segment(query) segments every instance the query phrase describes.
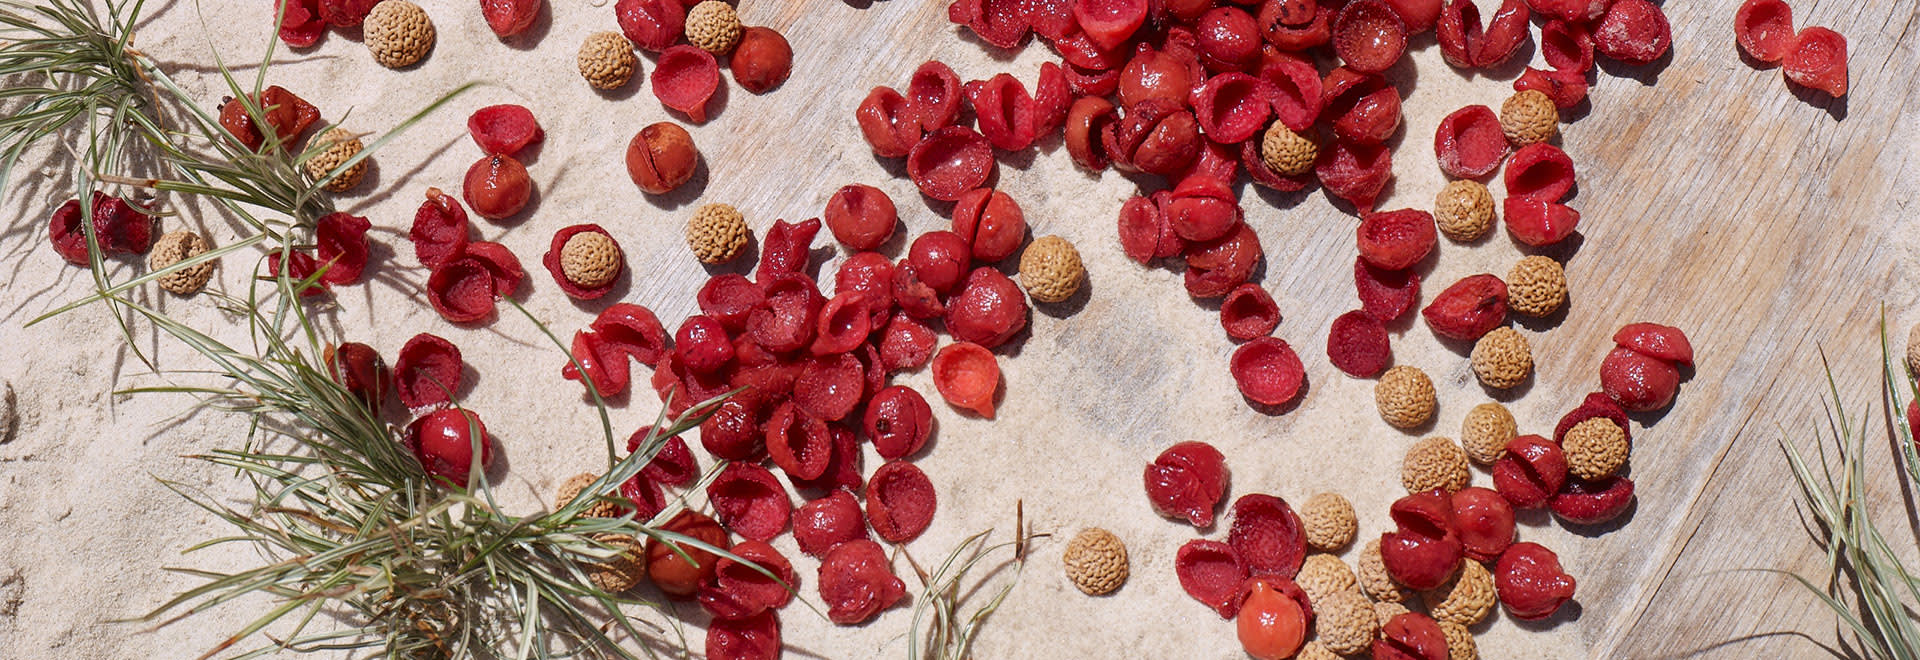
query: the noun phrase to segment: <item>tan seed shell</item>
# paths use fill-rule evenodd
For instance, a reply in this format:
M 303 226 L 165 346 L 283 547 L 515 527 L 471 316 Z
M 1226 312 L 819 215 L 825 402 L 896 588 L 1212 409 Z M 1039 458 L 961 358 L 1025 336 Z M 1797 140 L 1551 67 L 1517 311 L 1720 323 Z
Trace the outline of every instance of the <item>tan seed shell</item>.
M 553 504 L 554 510 L 558 510 L 574 499 L 588 486 L 598 479 L 599 475 L 588 473 L 580 473 L 564 481 L 559 487 Z M 581 515 L 588 517 L 617 517 L 623 515 L 618 506 L 606 501 L 599 501 L 586 508 Z
M 1436 195 L 1434 216 L 1439 232 L 1454 242 L 1468 243 L 1479 240 L 1493 228 L 1495 217 L 1495 205 L 1492 195 L 1485 185 L 1473 180 L 1452 180 Z
M 1129 561 L 1124 543 L 1109 531 L 1099 528 L 1087 528 L 1078 533 L 1069 543 L 1063 554 L 1063 562 L 1067 576 L 1083 593 L 1096 596 L 1109 594 L 1121 587 L 1129 577 Z
M 1412 593 L 1391 579 L 1386 570 L 1381 553 L 1379 539 L 1372 539 L 1364 546 L 1357 562 L 1357 576 L 1358 582 L 1365 594 L 1376 601 L 1399 603 L 1411 597 Z
M 1591 480 L 1601 479 L 1612 475 L 1627 462 L 1631 447 L 1624 431 L 1614 420 L 1603 417 L 1594 417 L 1578 423 L 1568 430 L 1561 440 L 1570 473 L 1581 478 Z
M 419 6 L 407 0 L 383 0 L 370 11 L 363 23 L 363 39 L 376 62 L 385 67 L 395 69 L 411 66 L 424 58 L 433 47 L 436 39 L 435 27 L 427 13 Z
M 1402 483 L 1409 493 L 1418 493 L 1439 489 L 1452 493 L 1470 485 L 1471 476 L 1468 455 L 1448 437 L 1430 437 L 1419 441 L 1410 447 L 1405 456 L 1402 467 Z
M 318 181 L 364 150 L 363 142 L 351 132 L 339 127 L 335 127 L 314 138 L 313 145 L 324 145 L 325 149 L 304 163 L 305 171 L 312 180 Z M 329 192 L 340 193 L 347 192 L 360 184 L 367 172 L 369 160 L 363 159 L 326 184 L 323 189 Z
M 1532 373 L 1533 361 L 1527 339 L 1512 327 L 1501 327 L 1487 333 L 1477 341 L 1471 353 L 1471 366 L 1481 383 L 1493 389 L 1510 389 L 1523 383 Z
M 1341 654 L 1356 654 L 1366 649 L 1378 636 L 1380 623 L 1373 605 L 1358 590 L 1345 590 L 1334 594 L 1324 600 L 1313 605 L 1314 627 L 1318 640 L 1325 644 L 1329 650 Z
M 687 226 L 686 236 L 690 249 L 701 262 L 709 264 L 719 264 L 731 261 L 743 251 L 751 233 L 742 213 L 731 205 L 722 203 L 708 203 L 697 209 Z
M 591 537 L 601 543 L 621 550 L 619 555 L 608 560 L 589 565 L 586 570 L 589 579 L 596 587 L 614 595 L 632 588 L 647 577 L 644 545 L 633 537 L 619 534 L 601 533 Z
M 1294 660 L 1344 660 L 1341 656 L 1336 654 L 1323 643 L 1317 640 L 1308 640 L 1294 656 Z
M 1525 90 L 1512 95 L 1501 105 L 1500 122 L 1504 133 L 1513 146 L 1520 147 L 1549 141 L 1558 134 L 1558 109 L 1547 95 L 1537 90 Z
M 1311 170 L 1318 155 L 1317 145 L 1309 138 L 1293 131 L 1280 122 L 1275 122 L 1265 131 L 1261 145 L 1261 158 L 1268 168 L 1281 175 L 1292 176 L 1303 174 Z
M 640 64 L 631 44 L 620 32 L 603 31 L 589 35 L 582 45 L 577 55 L 577 66 L 584 79 L 595 89 L 612 90 L 625 86 L 639 69 Z
M 608 235 L 595 231 L 582 231 L 569 237 L 562 248 L 560 259 L 564 277 L 575 285 L 589 289 L 602 287 L 613 281 L 620 273 L 622 266 L 622 254 L 617 244 Z
M 1439 626 L 1445 637 L 1448 645 L 1449 660 L 1478 660 L 1477 648 L 1471 632 L 1466 626 L 1441 620 Z
M 1309 601 L 1317 609 L 1319 603 L 1335 593 L 1347 591 L 1358 591 L 1357 576 L 1338 556 L 1326 553 L 1310 553 L 1304 560 L 1301 568 L 1294 578 L 1295 582 L 1308 597 Z
M 1476 625 L 1490 613 L 1498 600 L 1492 575 L 1478 561 L 1466 560 L 1461 562 L 1461 567 L 1445 585 L 1429 594 L 1429 614 L 1438 621 L 1468 626 Z
M 178 231 L 165 234 L 154 243 L 148 257 L 149 270 L 156 271 L 205 253 L 211 248 L 207 241 L 195 233 L 186 231 Z M 162 289 L 180 295 L 191 295 L 203 289 L 211 279 L 217 259 L 175 271 L 159 278 L 157 282 Z
M 1490 465 L 1504 456 L 1506 444 L 1517 436 L 1517 423 L 1508 409 L 1502 404 L 1495 402 L 1486 402 L 1478 405 L 1469 412 L 1462 423 L 1461 444 L 1470 459 L 1481 465 Z
M 1049 235 L 1034 240 L 1021 254 L 1019 275 L 1028 293 L 1034 300 L 1045 303 L 1056 303 L 1065 301 L 1077 293 L 1086 277 L 1086 271 L 1080 255 L 1072 243 L 1059 236 Z
M 733 6 L 719 0 L 704 0 L 688 11 L 685 21 L 685 33 L 689 43 L 718 56 L 731 52 L 738 44 L 744 30 Z
M 1339 494 L 1327 492 L 1317 494 L 1308 499 L 1298 513 L 1302 523 L 1308 545 L 1316 550 L 1334 551 L 1345 547 L 1353 541 L 1357 532 L 1357 517 L 1349 500 Z
M 1557 312 L 1567 299 L 1567 283 L 1563 267 L 1556 261 L 1546 256 L 1534 255 L 1521 259 L 1511 270 L 1507 278 L 1509 309 L 1518 314 L 1534 317 L 1545 317 Z
M 1376 384 L 1374 392 L 1378 409 L 1383 420 L 1400 430 L 1416 428 L 1430 421 L 1437 405 L 1435 391 L 1431 381 L 1425 373 L 1416 367 L 1401 365 L 1388 369 Z

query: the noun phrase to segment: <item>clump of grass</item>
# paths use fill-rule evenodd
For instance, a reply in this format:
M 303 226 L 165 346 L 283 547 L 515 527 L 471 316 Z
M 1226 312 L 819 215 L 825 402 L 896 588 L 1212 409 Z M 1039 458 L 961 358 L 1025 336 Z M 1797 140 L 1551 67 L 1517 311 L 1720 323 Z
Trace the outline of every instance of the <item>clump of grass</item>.
M 992 528 L 963 539 L 945 558 L 930 576 L 910 555 L 905 555 L 925 589 L 915 606 L 908 641 L 908 660 L 966 660 L 972 657 L 973 645 L 982 627 L 999 608 L 1019 581 L 1027 560 L 1030 541 L 1048 536 L 1031 534 L 1026 527 L 1022 502 L 1016 502 L 1016 522 L 1014 540 L 988 545 Z M 976 583 L 968 587 L 962 582 L 987 559 L 1003 550 L 1011 550 L 1012 557 L 997 565 Z M 998 578 L 1000 585 L 985 602 L 969 611 L 962 609 L 1010 564 L 1011 575 Z

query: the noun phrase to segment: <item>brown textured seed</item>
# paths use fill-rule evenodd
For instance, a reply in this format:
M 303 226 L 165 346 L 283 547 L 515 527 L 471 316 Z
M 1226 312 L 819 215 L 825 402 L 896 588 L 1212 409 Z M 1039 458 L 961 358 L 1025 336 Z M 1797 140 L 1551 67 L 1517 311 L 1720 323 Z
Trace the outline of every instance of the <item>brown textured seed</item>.
M 1630 446 L 1624 430 L 1614 421 L 1605 417 L 1595 417 L 1577 423 L 1563 435 L 1562 444 L 1569 471 L 1580 478 L 1591 480 L 1602 479 L 1612 475 L 1628 461 Z
M 1345 547 L 1353 541 L 1357 532 L 1357 518 L 1351 503 L 1344 497 L 1336 493 L 1324 492 L 1315 495 L 1308 499 L 1298 512 L 1308 545 L 1316 550 L 1335 551 Z
M 1512 327 L 1501 327 L 1487 333 L 1477 340 L 1471 354 L 1471 367 L 1482 384 L 1495 389 L 1510 389 L 1523 383 L 1532 372 L 1533 361 L 1527 339 Z
M 1349 655 L 1358 653 L 1366 649 L 1379 634 L 1379 622 L 1373 605 L 1357 590 L 1350 589 L 1334 593 L 1322 601 L 1312 603 L 1314 618 L 1314 627 L 1318 640 L 1335 653 Z
M 1035 239 L 1022 253 L 1019 272 L 1022 282 L 1031 297 L 1038 302 L 1054 303 L 1063 302 L 1077 293 L 1086 277 L 1086 271 L 1078 251 L 1071 242 L 1058 236 L 1050 235 Z
M 1318 640 L 1308 640 L 1296 654 L 1293 660 L 1345 660 L 1340 656 L 1331 650 L 1323 643 Z
M 1268 168 L 1279 174 L 1289 176 L 1301 175 L 1311 170 L 1318 156 L 1318 146 L 1309 138 L 1296 133 L 1279 122 L 1275 122 L 1266 131 L 1261 142 L 1261 157 Z
M 1429 613 L 1435 620 L 1467 626 L 1476 625 L 1490 613 L 1498 600 L 1492 575 L 1478 562 L 1469 560 L 1461 562 L 1460 568 L 1450 580 L 1440 588 L 1428 594 Z
M 312 180 L 318 181 L 364 150 L 363 142 L 354 134 L 342 128 L 335 127 L 314 138 L 313 145 L 325 148 L 304 163 L 305 171 Z M 338 193 L 347 192 L 360 184 L 368 168 L 369 159 L 362 159 L 323 186 L 324 191 Z
M 618 594 L 633 587 L 646 578 L 647 573 L 644 558 L 644 546 L 632 536 L 606 533 L 592 535 L 594 540 L 619 551 L 618 555 L 607 560 L 590 564 L 585 568 L 589 579 L 596 587 L 609 593 Z
M 367 14 L 363 24 L 363 39 L 377 64 L 394 69 L 410 66 L 420 61 L 433 48 L 436 38 L 435 28 L 430 18 L 422 8 L 407 0 L 383 0 Z
M 198 256 L 208 251 L 212 247 L 197 234 L 186 231 L 177 231 L 163 235 L 153 245 L 148 257 L 149 269 L 155 271 L 171 266 L 181 261 Z M 217 258 L 169 273 L 157 280 L 162 289 L 180 295 L 190 295 L 202 290 L 210 280 Z
M 721 0 L 704 0 L 691 8 L 685 17 L 685 34 L 690 44 L 717 55 L 730 53 L 739 42 L 743 28 L 734 8 Z
M 690 249 L 701 262 L 709 264 L 719 264 L 731 261 L 743 251 L 751 233 L 742 213 L 736 207 L 723 203 L 708 203 L 697 209 L 687 226 L 686 237 Z
M 1357 578 L 1352 570 L 1337 556 L 1326 553 L 1313 553 L 1306 556 L 1294 580 L 1296 584 L 1308 596 L 1309 602 L 1318 608 L 1319 603 L 1335 593 L 1346 591 L 1358 592 Z
M 1446 639 L 1448 647 L 1449 660 L 1478 660 L 1479 656 L 1471 632 L 1466 626 L 1441 620 L 1438 624 Z
M 1376 601 L 1397 603 L 1405 601 L 1412 596 L 1411 592 L 1392 580 L 1385 568 L 1381 553 L 1379 539 L 1369 541 L 1363 548 L 1357 562 L 1357 580 L 1365 594 Z
M 1441 488 L 1450 493 L 1464 488 L 1470 484 L 1471 475 L 1468 457 L 1464 451 L 1448 437 L 1430 437 L 1417 442 L 1409 448 L 1403 460 L 1401 477 L 1403 485 L 1410 493 L 1419 493 Z
M 600 477 L 590 473 L 580 473 L 564 481 L 558 488 L 553 507 L 557 510 L 563 507 L 577 497 L 586 488 Z M 603 500 L 590 505 L 580 514 L 585 517 L 618 517 L 623 514 L 618 507 L 609 501 Z
M 1491 194 L 1485 185 L 1477 181 L 1466 179 L 1449 181 L 1436 196 L 1434 216 L 1439 232 L 1452 241 L 1466 243 L 1477 241 L 1488 233 L 1494 225 L 1495 204 Z
M 1435 391 L 1431 381 L 1423 371 L 1413 366 L 1401 365 L 1390 368 L 1381 376 L 1374 389 L 1377 406 L 1382 419 L 1396 428 L 1411 429 L 1423 425 L 1431 419 L 1437 405 Z
M 578 69 L 585 80 L 595 89 L 612 90 L 625 86 L 639 69 L 639 60 L 635 54 L 631 42 L 618 32 L 604 31 L 589 35 L 582 45 L 577 56 Z
M 1481 465 L 1490 465 L 1505 455 L 1505 447 L 1517 434 L 1517 423 L 1508 409 L 1502 404 L 1495 402 L 1486 402 L 1478 405 L 1467 413 L 1462 425 L 1461 444 L 1470 459 Z
M 560 259 L 563 274 L 569 282 L 586 289 L 597 289 L 613 281 L 621 271 L 621 250 L 608 235 L 596 231 L 582 231 L 571 236 L 562 247 Z
M 1109 531 L 1099 528 L 1088 528 L 1083 530 L 1072 539 L 1063 554 L 1063 562 L 1068 578 L 1084 593 L 1097 596 L 1110 594 L 1124 584 L 1129 575 L 1129 561 L 1124 543 Z
M 1557 135 L 1559 117 L 1557 108 L 1547 95 L 1537 90 L 1525 90 L 1512 95 L 1501 105 L 1500 124 L 1510 143 L 1516 148 L 1549 141 Z
M 1533 317 L 1544 317 L 1555 313 L 1565 302 L 1567 295 L 1567 284 L 1563 267 L 1556 261 L 1546 256 L 1534 255 L 1522 259 L 1514 265 L 1507 278 L 1509 309 L 1515 313 Z

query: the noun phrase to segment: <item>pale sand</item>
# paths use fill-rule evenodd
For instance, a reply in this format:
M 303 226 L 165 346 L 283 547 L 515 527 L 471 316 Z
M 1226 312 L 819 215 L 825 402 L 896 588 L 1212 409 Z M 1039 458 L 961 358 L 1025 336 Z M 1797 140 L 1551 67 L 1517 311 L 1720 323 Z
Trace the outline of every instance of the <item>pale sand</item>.
M 1321 489 L 1345 493 L 1360 511 L 1362 539 L 1385 529 L 1387 504 L 1399 494 L 1398 459 L 1413 437 L 1390 430 L 1373 413 L 1370 382 L 1340 376 L 1322 355 L 1327 321 L 1351 306 L 1352 220 L 1313 196 L 1246 195 L 1246 209 L 1269 251 L 1263 278 L 1287 317 L 1277 333 L 1300 349 L 1312 384 L 1303 405 L 1277 418 L 1248 410 L 1225 372 L 1228 343 L 1210 306 L 1190 303 L 1175 271 L 1127 262 L 1114 240 L 1113 217 L 1134 183 L 1112 172 L 1090 179 L 1050 140 L 1038 152 L 1003 157 L 998 184 L 1021 203 L 1036 235 L 1058 233 L 1076 242 L 1092 273 L 1092 294 L 1081 310 L 1037 310 L 1029 338 L 1002 352 L 1007 389 L 997 422 L 966 418 L 935 402 L 940 428 L 934 447 L 918 462 L 938 485 L 941 507 L 932 529 L 908 548 L 924 565 L 970 534 L 992 526 L 1005 539 L 1019 498 L 1035 530 L 1056 535 L 1038 542 L 1025 580 L 981 635 L 979 657 L 1242 658 L 1231 626 L 1182 594 L 1170 567 L 1175 550 L 1196 532 L 1153 515 L 1141 493 L 1140 466 L 1169 443 L 1201 438 L 1223 449 L 1234 472 L 1231 495 L 1270 491 L 1297 503 Z M 891 192 L 911 233 L 945 226 L 946 205 L 924 203 L 895 162 L 873 159 L 855 129 L 850 111 L 871 85 L 903 85 L 917 63 L 938 56 L 970 80 L 1008 69 L 1027 82 L 1049 51 L 1033 45 L 1009 61 L 996 60 L 944 22 L 944 2 L 912 2 L 744 2 L 745 21 L 784 28 L 800 53 L 792 83 L 764 97 L 729 88 L 724 112 L 692 131 L 707 156 L 705 182 L 664 199 L 646 199 L 626 180 L 619 160 L 632 133 L 668 115 L 639 82 L 611 98 L 594 94 L 574 73 L 574 50 L 587 33 L 615 28 L 609 6 L 559 1 L 535 48 L 500 43 L 467 0 L 424 1 L 439 26 L 439 47 L 417 70 L 393 73 L 374 66 L 355 37 L 332 34 L 314 51 L 279 54 L 267 80 L 291 88 L 355 131 L 382 132 L 435 96 L 467 79 L 499 82 L 472 92 L 383 150 L 371 180 L 339 205 L 373 219 L 377 255 L 371 282 L 339 289 L 335 327 L 391 356 L 412 333 L 433 331 L 458 343 L 477 378 L 463 404 L 483 414 L 512 466 L 500 488 L 510 505 L 531 511 L 568 475 L 595 467 L 600 448 L 594 416 L 576 384 L 559 378 L 560 353 L 510 307 L 482 327 L 455 327 L 439 319 L 418 294 L 426 277 L 403 235 L 426 186 L 454 190 L 478 152 L 463 130 L 467 112 L 493 102 L 527 103 L 547 127 L 547 140 L 529 164 L 540 191 L 537 209 L 507 225 L 476 221 L 477 233 L 512 247 L 529 273 L 528 308 L 565 337 L 604 305 L 569 302 L 539 264 L 553 230 L 577 222 L 601 222 L 625 245 L 634 272 L 617 296 L 652 307 L 671 328 L 695 309 L 693 291 L 707 273 L 686 253 L 680 230 L 693 204 L 722 200 L 743 208 L 758 233 L 778 217 L 812 217 L 840 184 L 867 182 Z M 113 396 L 113 389 L 154 384 L 98 306 L 23 329 L 25 321 L 90 291 L 85 271 L 64 265 L 45 244 L 43 215 L 66 195 L 63 181 L 30 175 L 7 200 L 10 230 L 0 240 L 7 284 L 0 296 L 0 369 L 19 393 L 18 436 L 0 451 L 0 646 L 16 657 L 195 657 L 257 613 L 258 603 L 237 604 L 157 630 L 109 620 L 139 615 L 196 583 L 161 566 L 231 569 L 261 560 L 240 546 L 180 556 L 185 547 L 230 530 L 165 490 L 155 477 L 234 496 L 243 491 L 235 475 L 179 456 L 242 442 L 243 419 L 195 409 L 184 395 Z M 188 0 L 159 5 L 137 41 L 212 108 L 225 88 L 206 72 L 211 45 L 232 65 L 255 62 L 269 31 L 271 2 L 207 3 L 209 32 Z M 1425 40 L 1387 207 L 1427 207 L 1441 183 L 1428 142 L 1439 117 L 1467 102 L 1497 106 L 1509 91 L 1505 80 L 1461 79 Z M 782 612 L 789 657 L 903 657 L 911 606 L 901 605 L 862 627 L 836 628 L 799 605 Z M 1112 597 L 1084 598 L 1062 576 L 1057 559 L 1067 537 L 1092 524 L 1116 531 L 1132 551 L 1134 579 Z M 1437 434 L 1455 435 L 1463 411 L 1486 399 L 1460 354 L 1439 345 L 1425 329 L 1399 327 L 1398 361 L 1427 369 L 1441 389 Z M 1521 627 L 1500 616 L 1475 630 L 1484 657 L 1579 657 L 1604 623 L 1595 616 Z M 1585 372 L 1540 374 L 1513 408 L 1525 428 L 1541 432 L 1592 382 Z M 1472 247 L 1443 242 L 1428 291 L 1473 272 L 1503 273 L 1517 255 L 1503 238 Z M 242 338 L 207 296 L 185 299 L 144 291 L 170 314 L 233 342 Z M 1582 562 L 1587 540 L 1530 517 L 1521 536 L 1553 547 L 1573 572 L 1605 570 Z M 205 367 L 170 339 L 145 329 L 135 338 L 169 370 Z M 229 221 L 200 208 L 163 225 L 201 229 L 219 244 L 237 235 Z M 621 435 L 653 419 L 658 405 L 644 390 L 612 412 Z M 241 293 L 253 259 L 228 258 L 213 286 Z M 795 561 L 806 597 L 814 597 L 815 567 L 785 536 L 775 545 Z M 1654 537 L 1651 526 L 1627 525 L 1612 542 Z M 895 380 L 933 394 L 924 371 Z M 1599 321 L 1557 332 L 1610 333 Z M 841 254 L 822 236 L 815 254 Z M 1553 335 L 1531 333 L 1538 351 Z

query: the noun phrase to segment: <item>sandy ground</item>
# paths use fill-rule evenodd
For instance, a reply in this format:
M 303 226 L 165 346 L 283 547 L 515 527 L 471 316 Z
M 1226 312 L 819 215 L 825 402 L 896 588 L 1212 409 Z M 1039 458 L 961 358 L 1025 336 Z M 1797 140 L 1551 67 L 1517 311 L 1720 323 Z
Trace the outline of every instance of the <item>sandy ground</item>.
M 1221 447 L 1233 468 L 1232 494 L 1271 492 L 1297 502 L 1326 489 L 1346 494 L 1361 512 L 1362 538 L 1384 530 L 1386 505 L 1399 494 L 1398 459 L 1413 436 L 1391 430 L 1374 415 L 1369 382 L 1341 377 L 1320 356 L 1327 319 L 1351 306 L 1352 223 L 1318 196 L 1246 195 L 1248 217 L 1269 247 L 1262 281 L 1287 315 L 1278 332 L 1306 357 L 1311 391 L 1296 410 L 1274 417 L 1247 409 L 1224 370 L 1229 344 L 1210 307 L 1189 302 L 1173 269 L 1143 269 L 1122 257 L 1111 220 L 1134 183 L 1111 172 L 1096 178 L 1074 169 L 1055 139 L 1033 153 L 1003 156 L 998 183 L 1024 206 L 1035 235 L 1060 234 L 1077 243 L 1091 270 L 1090 296 L 1035 312 L 1028 336 L 1002 352 L 1007 391 L 997 422 L 963 417 L 937 403 L 938 439 L 919 463 L 938 485 L 941 507 L 931 531 L 907 547 L 923 564 L 986 527 L 1006 538 L 1018 499 L 1042 539 L 1023 582 L 980 638 L 980 657 L 1241 657 L 1231 626 L 1183 595 L 1172 573 L 1173 551 L 1196 532 L 1153 515 L 1140 491 L 1140 466 L 1169 443 L 1200 438 Z M 484 415 L 511 465 L 501 488 L 512 506 L 532 510 L 568 475 L 595 467 L 600 440 L 578 386 L 559 378 L 560 354 L 510 307 L 490 324 L 458 328 L 439 319 L 420 296 L 425 277 L 403 235 L 426 186 L 453 189 L 478 152 L 463 131 L 467 111 L 504 101 L 529 105 L 547 127 L 547 141 L 529 161 L 539 196 L 529 211 L 508 223 L 475 222 L 478 234 L 511 247 L 529 271 L 528 309 L 563 334 L 584 325 L 602 305 L 569 302 L 537 264 L 554 229 L 581 221 L 605 224 L 627 249 L 631 273 L 613 297 L 650 306 L 671 328 L 694 309 L 693 290 L 707 273 L 689 256 L 679 235 L 695 204 L 722 200 L 743 208 L 758 233 L 778 218 L 813 217 L 841 184 L 871 182 L 895 196 L 908 232 L 944 227 L 946 207 L 918 196 L 896 163 L 872 158 L 855 130 L 850 111 L 871 85 L 901 85 L 917 63 L 938 56 L 970 79 L 1007 69 L 1030 81 L 1046 49 L 1032 46 L 1009 60 L 956 35 L 936 1 L 742 3 L 745 21 L 786 28 L 799 53 L 792 83 L 764 97 L 729 88 L 722 113 L 692 131 L 708 159 L 697 181 L 667 198 L 645 198 L 626 179 L 619 163 L 627 138 L 642 125 L 671 117 L 639 84 L 611 96 L 592 93 L 573 72 L 574 49 L 588 33 L 613 28 L 612 7 L 557 1 L 532 38 L 502 44 L 466 0 L 423 1 L 439 27 L 439 46 L 422 66 L 399 73 L 375 67 L 355 35 L 332 34 L 310 52 L 279 52 L 265 78 L 295 90 L 351 129 L 381 134 L 429 99 L 466 80 L 491 82 L 419 125 L 379 155 L 373 176 L 339 206 L 373 219 L 376 256 L 369 282 L 339 289 L 327 325 L 390 356 L 415 332 L 436 332 L 462 347 L 473 379 L 462 403 Z M 46 245 L 41 217 L 66 196 L 60 179 L 31 175 L 6 197 L 0 324 L 0 373 L 18 391 L 18 433 L 0 449 L 0 558 L 0 646 L 28 657 L 195 657 L 256 612 L 242 603 L 158 629 L 112 621 L 142 614 L 195 582 L 161 567 L 235 568 L 259 559 L 239 546 L 180 556 L 184 548 L 228 530 L 162 488 L 160 478 L 235 496 L 238 479 L 181 455 L 241 443 L 244 420 L 200 409 L 184 395 L 115 396 L 115 389 L 157 384 L 98 306 L 23 328 L 25 322 L 90 290 L 85 271 L 64 265 Z M 269 31 L 271 3 L 175 2 L 152 5 L 137 42 L 211 107 L 223 94 L 209 67 L 214 51 L 250 76 Z M 1508 91 L 1505 80 L 1467 79 L 1446 71 L 1430 41 L 1396 72 L 1412 92 L 1389 206 L 1427 206 L 1441 183 L 1426 138 L 1443 114 L 1467 102 L 1497 107 Z M 838 628 L 798 606 L 783 612 L 790 657 L 903 657 L 911 607 L 900 605 L 863 627 Z M 1066 537 L 1085 526 L 1108 527 L 1130 544 L 1134 579 L 1114 597 L 1084 598 L 1060 574 L 1058 558 Z M 1441 413 L 1433 433 L 1451 435 L 1464 411 L 1485 398 L 1462 357 L 1420 329 L 1396 328 L 1399 362 L 1427 368 L 1440 387 Z M 1475 629 L 1484 657 L 1582 657 L 1592 635 L 1575 604 L 1561 619 L 1522 627 L 1501 616 Z M 1549 426 L 1565 402 L 1591 386 L 1588 373 L 1540 373 L 1512 409 L 1528 429 Z M 1443 242 L 1430 282 L 1504 270 L 1518 256 L 1503 239 L 1474 247 Z M 141 294 L 189 324 L 235 342 L 241 335 L 207 297 L 177 298 L 152 290 Z M 1522 537 L 1554 547 L 1568 566 L 1584 571 L 1583 540 L 1544 520 L 1524 519 Z M 230 219 L 189 205 L 163 227 L 198 229 L 220 244 L 238 235 Z M 200 369 L 201 363 L 149 329 L 133 338 L 164 369 Z M 652 420 L 658 404 L 643 393 L 612 411 L 621 434 Z M 213 286 L 239 292 L 254 264 L 252 255 L 223 262 Z M 816 565 L 781 538 L 810 598 Z M 831 269 L 843 252 L 821 240 L 817 251 Z M 924 371 L 896 379 L 931 394 Z M 128 261 L 114 266 L 122 278 L 144 267 Z M 1567 332 L 1608 333 L 1600 321 Z

